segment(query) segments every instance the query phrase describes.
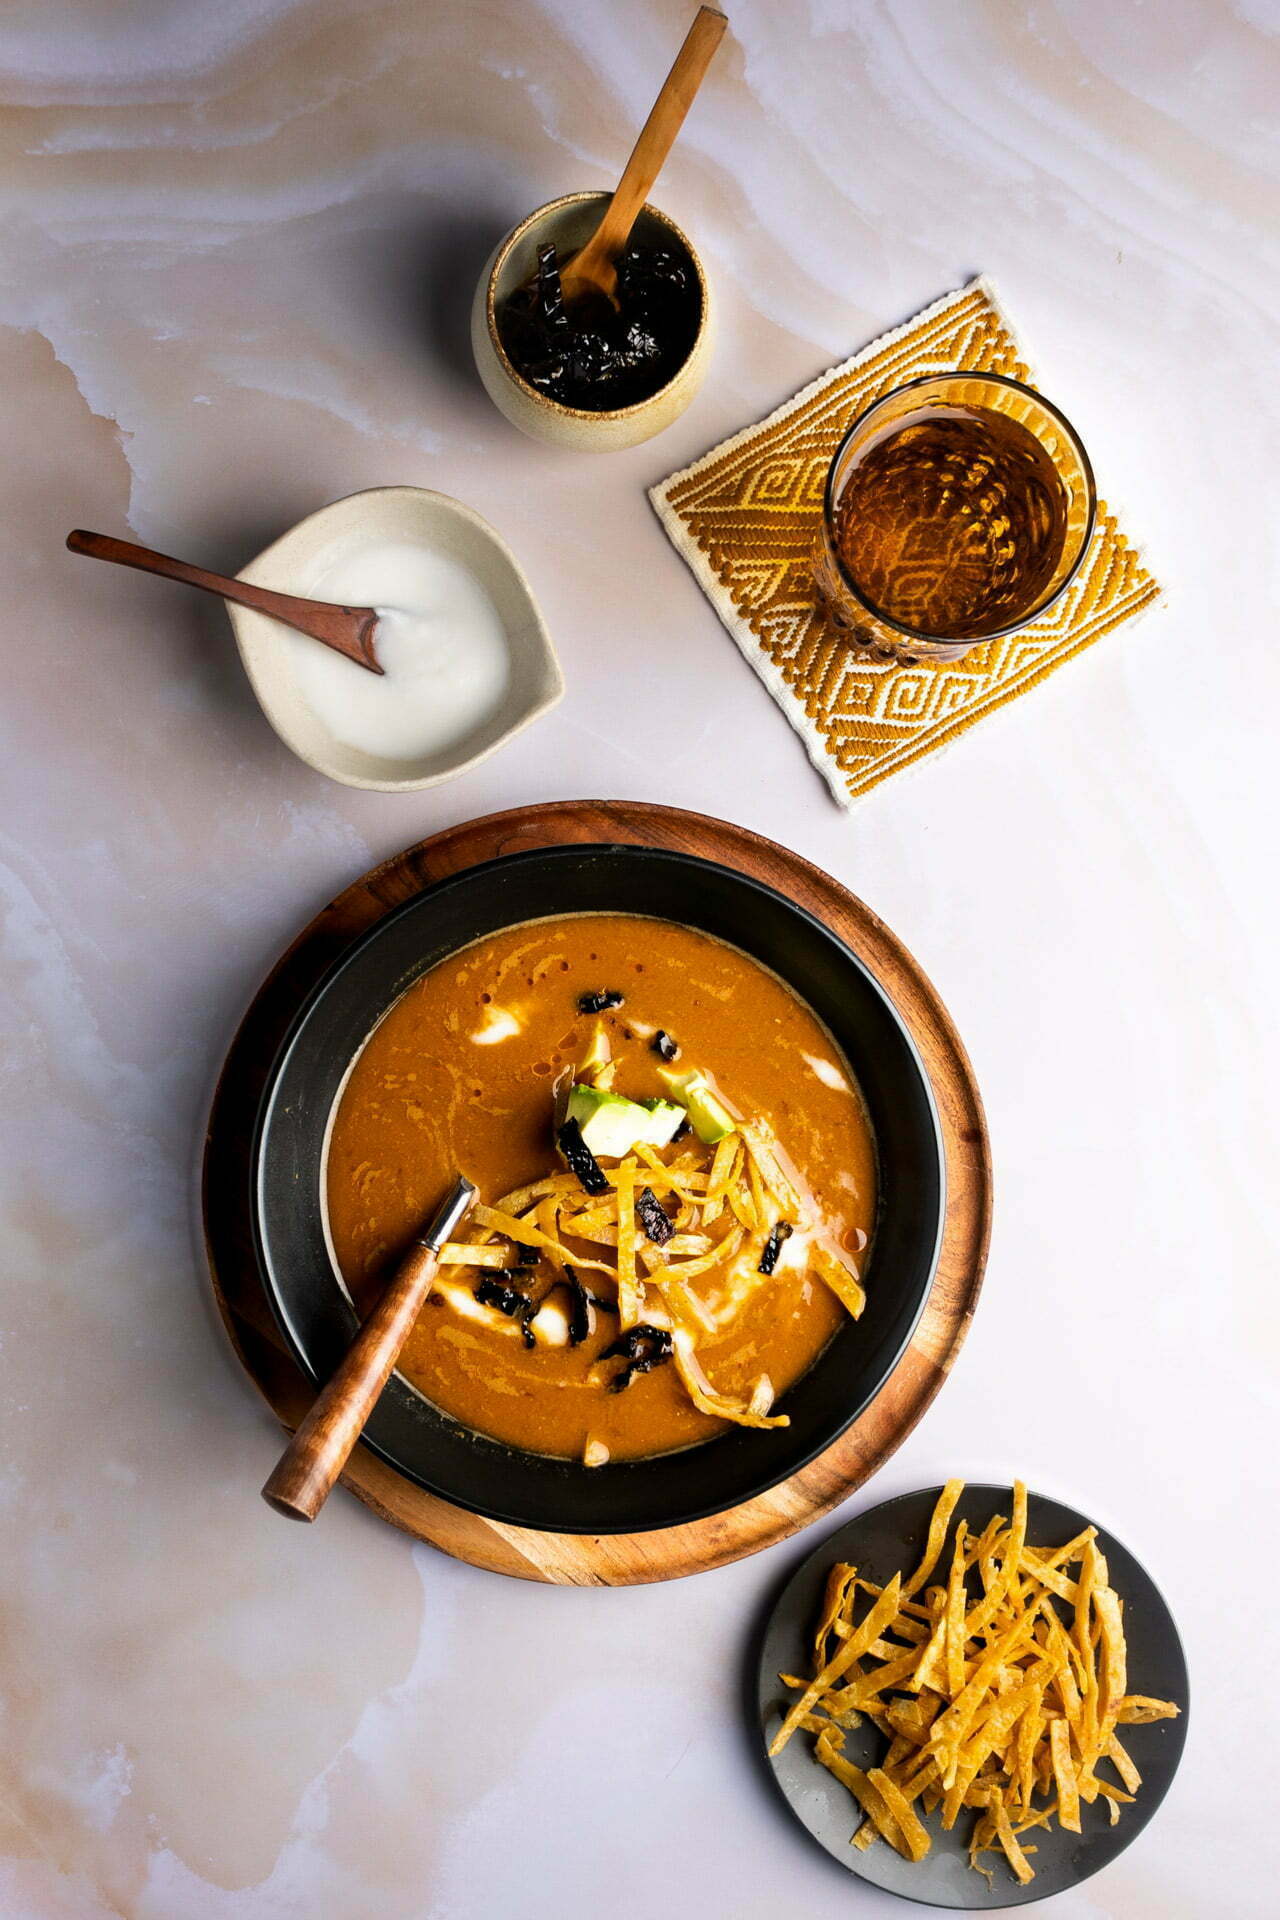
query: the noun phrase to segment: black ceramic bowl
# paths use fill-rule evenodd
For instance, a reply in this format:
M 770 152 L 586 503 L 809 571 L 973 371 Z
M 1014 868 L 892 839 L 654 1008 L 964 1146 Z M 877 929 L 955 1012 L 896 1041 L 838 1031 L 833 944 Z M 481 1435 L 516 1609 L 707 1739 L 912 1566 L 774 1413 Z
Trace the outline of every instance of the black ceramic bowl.
M 324 1227 L 322 1175 L 328 1121 L 351 1061 L 383 1014 L 424 971 L 476 939 L 530 919 L 591 911 L 634 913 L 672 920 L 720 937 L 774 970 L 815 1010 L 847 1057 L 866 1097 L 880 1158 L 880 1206 L 865 1279 L 867 1305 L 861 1320 L 844 1325 L 812 1368 L 779 1403 L 792 1424 L 770 1432 L 739 1429 L 683 1452 L 594 1469 L 508 1448 L 465 1429 L 393 1375 L 366 1428 L 365 1441 L 398 1471 L 435 1495 L 504 1523 L 559 1532 L 601 1534 L 664 1528 L 739 1505 L 787 1477 L 831 1443 L 877 1394 L 910 1339 L 931 1284 L 944 1217 L 944 1162 L 932 1092 L 912 1040 L 886 995 L 859 960 L 816 919 L 776 892 L 727 868 L 677 853 L 629 846 L 589 846 L 534 851 L 482 865 L 428 889 L 383 919 L 336 963 L 302 1007 L 267 1080 L 255 1139 L 252 1200 L 256 1247 L 268 1296 L 292 1351 L 317 1382 L 329 1376 L 357 1330 L 353 1308 L 332 1262 Z

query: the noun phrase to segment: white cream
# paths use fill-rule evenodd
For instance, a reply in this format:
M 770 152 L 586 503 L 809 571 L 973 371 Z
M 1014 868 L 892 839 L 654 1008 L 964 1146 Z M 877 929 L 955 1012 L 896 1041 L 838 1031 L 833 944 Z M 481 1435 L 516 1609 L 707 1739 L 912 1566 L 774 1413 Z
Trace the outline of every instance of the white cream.
M 508 1010 L 491 1005 L 485 1011 L 480 1027 L 469 1036 L 476 1045 L 493 1045 L 519 1034 L 522 1030 L 522 1022 Z
M 853 1088 L 847 1079 L 833 1063 L 812 1054 L 804 1053 L 802 1056 L 815 1076 L 825 1085 L 834 1090 L 853 1094 Z
M 374 648 L 384 672 L 380 677 L 309 638 L 286 632 L 297 689 L 325 727 L 344 744 L 385 760 L 418 760 L 478 732 L 502 706 L 512 670 L 507 641 L 497 610 L 483 586 L 459 561 L 422 545 L 384 539 L 355 549 L 322 568 L 306 585 L 308 596 L 347 605 L 373 605 L 379 612 Z

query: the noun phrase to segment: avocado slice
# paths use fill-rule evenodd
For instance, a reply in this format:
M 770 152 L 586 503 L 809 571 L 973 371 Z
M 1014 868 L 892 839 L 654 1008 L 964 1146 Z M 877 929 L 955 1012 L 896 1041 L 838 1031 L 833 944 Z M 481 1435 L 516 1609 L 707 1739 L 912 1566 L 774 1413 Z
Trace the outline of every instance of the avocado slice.
M 644 1144 L 659 1148 L 670 1143 L 688 1117 L 685 1107 L 659 1097 L 642 1102 L 649 1117 L 649 1129 L 644 1138 Z
M 699 1139 L 705 1144 L 714 1145 L 737 1129 L 737 1122 L 716 1093 L 707 1075 L 697 1069 L 683 1073 L 662 1073 L 664 1078 L 678 1099 L 685 1104 L 690 1122 Z
M 669 1142 L 685 1117 L 683 1108 L 664 1100 L 643 1105 L 597 1086 L 577 1083 L 569 1094 L 566 1117 L 577 1122 L 584 1143 L 596 1157 L 620 1159 L 639 1144 L 661 1147 Z

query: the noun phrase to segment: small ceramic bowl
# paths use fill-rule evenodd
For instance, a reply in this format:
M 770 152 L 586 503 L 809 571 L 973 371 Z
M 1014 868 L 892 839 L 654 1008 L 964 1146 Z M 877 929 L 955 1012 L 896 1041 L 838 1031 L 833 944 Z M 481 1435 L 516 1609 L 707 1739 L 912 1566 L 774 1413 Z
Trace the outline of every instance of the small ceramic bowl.
M 483 586 L 498 612 L 509 647 L 512 670 L 506 697 L 494 715 L 473 733 L 418 760 L 382 759 L 336 738 L 298 689 L 292 663 L 293 637 L 266 615 L 227 604 L 245 673 L 267 717 L 285 744 L 314 769 L 343 784 L 382 791 L 409 791 L 433 786 L 474 766 L 557 703 L 565 690 L 559 664 L 528 582 L 505 543 L 479 515 L 447 495 L 403 485 L 369 490 L 340 499 L 302 520 L 241 571 L 241 580 L 306 596 L 331 564 L 362 544 L 386 540 L 424 546 L 458 561 Z
M 637 445 L 665 429 L 687 408 L 701 384 L 710 355 L 713 321 L 709 285 L 703 266 L 686 236 L 668 217 L 650 205 L 644 206 L 633 227 L 633 237 L 639 244 L 672 246 L 691 261 L 701 290 L 702 312 L 698 333 L 689 355 L 669 382 L 649 398 L 615 410 L 596 412 L 560 404 L 534 388 L 515 370 L 500 340 L 496 318 L 499 305 L 536 272 L 538 246 L 553 241 L 561 259 L 581 248 L 593 232 L 610 195 L 600 192 L 580 192 L 562 197 L 534 211 L 502 240 L 481 274 L 472 308 L 472 346 L 481 379 L 497 407 L 513 425 L 536 439 L 578 451 L 603 452 Z

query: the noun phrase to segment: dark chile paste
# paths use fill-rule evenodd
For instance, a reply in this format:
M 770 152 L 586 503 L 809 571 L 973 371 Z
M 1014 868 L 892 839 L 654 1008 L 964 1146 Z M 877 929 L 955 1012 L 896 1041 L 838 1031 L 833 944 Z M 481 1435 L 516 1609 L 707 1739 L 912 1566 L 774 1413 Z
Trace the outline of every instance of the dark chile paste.
M 537 276 L 510 296 L 497 311 L 499 337 L 512 364 L 528 384 L 563 405 L 591 412 L 612 411 L 650 398 L 672 379 L 692 350 L 702 318 L 701 288 L 691 261 L 671 247 L 630 246 L 616 259 L 618 311 L 602 298 L 587 297 L 565 307 L 555 246 L 539 247 Z

